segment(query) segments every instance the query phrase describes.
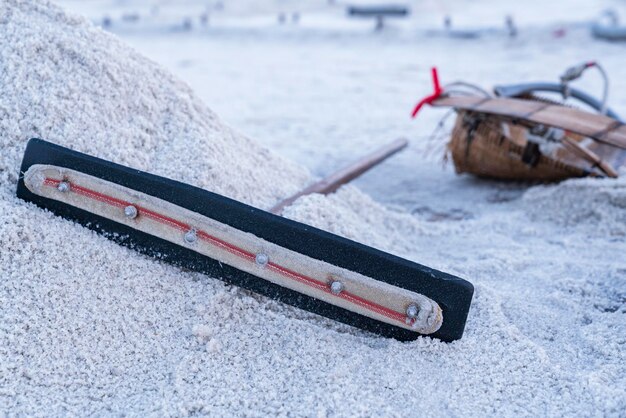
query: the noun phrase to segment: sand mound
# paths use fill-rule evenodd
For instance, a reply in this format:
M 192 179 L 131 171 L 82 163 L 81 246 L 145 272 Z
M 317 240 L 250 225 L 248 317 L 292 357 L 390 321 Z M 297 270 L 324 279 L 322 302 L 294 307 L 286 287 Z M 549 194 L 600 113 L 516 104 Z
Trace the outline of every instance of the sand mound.
M 80 18 L 70 17 L 55 7 L 37 2 L 8 1 L 0 6 L 0 30 L 3 36 L 0 54 L 2 95 L 0 105 L 0 145 L 3 151 L 0 163 L 3 191 L 12 191 L 26 140 L 31 137 L 38 137 L 129 166 L 180 180 L 259 206 L 266 206 L 295 190 L 307 180 L 306 172 L 229 129 L 178 80 L 113 37 L 91 26 Z
M 284 341 L 300 334 L 300 318 L 306 318 L 307 336 L 316 335 L 319 324 L 354 335 L 360 332 L 227 286 L 205 276 L 187 273 L 124 249 L 85 229 L 24 203 L 15 197 L 18 170 L 27 139 L 35 136 L 96 156 L 189 183 L 265 208 L 300 188 L 310 178 L 306 171 L 275 155 L 227 127 L 178 80 L 113 37 L 48 3 L 14 0 L 0 4 L 0 86 L 0 184 L 0 303 L 3 319 L 0 326 L 0 411 L 31 414 L 60 414 L 65 411 L 102 413 L 154 410 L 177 413 L 194 410 L 200 399 L 210 399 L 218 412 L 244 408 L 247 401 L 238 394 L 247 386 L 239 368 L 222 367 L 224 375 L 210 384 L 217 393 L 222 387 L 222 405 L 211 396 L 199 395 L 207 387 L 183 389 L 189 377 L 205 366 L 192 365 L 189 370 L 182 364 L 199 354 L 198 360 L 224 350 L 244 362 L 247 350 L 231 351 L 230 336 L 238 340 L 239 327 L 254 338 L 274 332 Z M 257 410 L 262 397 L 250 397 L 251 410 Z M 269 403 L 267 411 L 278 411 L 283 403 Z M 368 199 L 355 190 L 352 199 Z M 258 375 L 265 381 L 271 369 Z M 289 345 L 298 348 L 297 338 Z
M 545 221 L 567 228 L 582 228 L 592 234 L 612 236 L 626 236 L 626 177 L 616 180 L 580 179 L 570 180 L 557 185 L 552 185 L 533 188 L 524 194 L 523 201 L 526 211 L 533 220 Z

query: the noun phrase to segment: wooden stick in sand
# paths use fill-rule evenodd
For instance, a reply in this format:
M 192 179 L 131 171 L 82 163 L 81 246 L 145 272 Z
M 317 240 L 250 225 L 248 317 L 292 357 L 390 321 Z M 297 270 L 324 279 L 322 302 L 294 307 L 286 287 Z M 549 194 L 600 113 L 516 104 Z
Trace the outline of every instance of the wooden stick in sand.
M 396 153 L 402 150 L 408 145 L 408 141 L 404 138 L 400 138 L 359 159 L 348 166 L 335 172 L 321 180 L 308 186 L 297 193 L 279 202 L 268 211 L 279 216 L 286 207 L 290 205 L 299 198 L 306 195 L 317 193 L 326 195 L 334 192 L 340 187 L 358 177 Z

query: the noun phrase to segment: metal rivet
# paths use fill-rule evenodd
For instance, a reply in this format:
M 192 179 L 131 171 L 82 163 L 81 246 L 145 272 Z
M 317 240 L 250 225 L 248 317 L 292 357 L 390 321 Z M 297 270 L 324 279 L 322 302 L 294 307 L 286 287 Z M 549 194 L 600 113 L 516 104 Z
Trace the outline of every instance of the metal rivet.
M 419 308 L 416 304 L 412 304 L 408 306 L 406 310 L 406 314 L 408 318 L 413 319 L 417 318 L 417 317 L 419 313 Z
M 58 184 L 57 188 L 60 192 L 65 193 L 70 191 L 71 187 L 70 183 L 67 181 L 62 181 Z
M 193 243 L 197 241 L 197 234 L 195 229 L 190 229 L 192 230 L 187 231 L 184 236 L 184 240 L 188 243 Z
M 263 266 L 265 265 L 269 262 L 269 258 L 267 254 L 263 253 L 258 253 L 255 258 L 255 262 L 259 265 Z
M 330 285 L 330 290 L 332 294 L 338 295 L 344 290 L 344 286 L 342 282 L 338 281 L 332 281 Z
M 136 207 L 132 205 L 131 205 L 124 207 L 124 215 L 129 218 L 132 219 L 136 218 L 138 214 L 138 211 Z

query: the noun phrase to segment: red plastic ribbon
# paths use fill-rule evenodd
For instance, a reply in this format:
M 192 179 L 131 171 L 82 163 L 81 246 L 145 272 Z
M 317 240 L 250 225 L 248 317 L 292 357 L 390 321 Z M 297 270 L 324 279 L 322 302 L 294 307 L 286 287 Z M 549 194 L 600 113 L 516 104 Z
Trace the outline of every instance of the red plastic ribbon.
M 436 67 L 432 67 L 431 71 L 434 90 L 434 92 L 417 103 L 412 113 L 412 116 L 414 119 L 423 106 L 427 104 L 430 105 L 443 94 L 443 90 L 440 85 L 439 81 L 438 72 Z

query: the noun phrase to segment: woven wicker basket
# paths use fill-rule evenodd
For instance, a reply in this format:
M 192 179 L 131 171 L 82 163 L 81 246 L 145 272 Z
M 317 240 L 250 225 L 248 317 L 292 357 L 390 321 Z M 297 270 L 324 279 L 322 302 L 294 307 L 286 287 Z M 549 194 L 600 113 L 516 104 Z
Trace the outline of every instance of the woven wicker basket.
M 457 173 L 469 173 L 482 177 L 510 180 L 559 181 L 567 178 L 587 176 L 593 173 L 574 161 L 566 162 L 567 158 L 556 158 L 544 155 L 537 148 L 533 148 L 526 138 L 527 128 L 507 122 L 496 116 L 462 110 L 458 110 L 457 118 L 448 147 L 452 157 Z

